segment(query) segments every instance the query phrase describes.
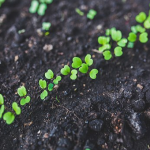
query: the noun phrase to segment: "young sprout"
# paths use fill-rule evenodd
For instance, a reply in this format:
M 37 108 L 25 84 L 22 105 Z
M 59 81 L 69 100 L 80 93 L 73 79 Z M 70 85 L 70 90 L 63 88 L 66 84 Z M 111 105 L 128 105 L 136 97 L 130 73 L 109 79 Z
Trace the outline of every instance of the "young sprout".
M 39 86 L 43 89 L 45 89 L 47 86 L 47 84 L 45 80 L 40 79 L 39 82 Z
M 134 43 L 132 42 L 128 42 L 127 48 L 133 48 L 134 47 Z
M 82 64 L 82 60 L 78 57 L 74 57 L 72 61 L 73 61 L 72 66 L 72 67 L 76 69 L 79 68 Z
M 54 1 L 52 0 L 45 0 L 45 3 L 50 4 Z
M 42 29 L 46 31 L 48 31 L 51 26 L 51 23 L 47 22 L 43 22 L 42 25 Z
M 78 8 L 75 9 L 76 13 L 77 13 L 81 16 L 85 15 L 84 14 L 84 12 L 83 12 Z
M 101 36 L 99 37 L 98 38 L 98 43 L 102 45 L 108 44 L 110 41 L 110 37 Z
M 5 108 L 5 107 L 3 104 L 0 108 L 0 117 L 1 119 L 4 112 Z
M 87 54 L 85 58 L 85 61 L 88 66 L 91 66 L 93 63 L 93 59 L 91 59 L 91 55 L 89 54 Z
M 93 20 L 95 16 L 97 13 L 94 9 L 90 9 L 87 15 L 87 18 Z
M 135 18 L 138 23 L 143 23 L 144 22 L 146 18 L 146 14 L 144 12 L 140 12 L 139 15 L 135 16 L 137 17 Z
M 59 82 L 60 80 L 61 82 L 61 76 L 57 76 L 56 79 L 53 80 L 53 82 L 56 86 Z
M 137 34 L 137 31 L 136 26 L 132 26 L 131 29 L 132 32 L 136 34 Z
M 104 51 L 103 54 L 105 60 L 110 60 L 112 57 L 112 55 L 110 51 L 108 50 L 106 51 Z
M 144 23 L 144 27 L 147 29 L 150 29 L 150 19 L 147 19 Z
M 136 25 L 136 28 L 137 32 L 141 33 L 145 32 L 146 29 L 144 28 L 140 25 Z
M 20 104 L 21 105 L 23 106 L 24 105 L 30 102 L 30 96 L 28 96 L 26 97 L 21 99 Z
M 61 74 L 64 75 L 68 75 L 70 72 L 70 67 L 67 65 L 65 65 L 64 68 L 61 69 Z
M 148 40 L 148 33 L 144 32 L 145 33 L 141 33 L 139 37 L 139 39 L 141 43 L 146 43 Z
M 135 42 L 137 38 L 137 35 L 135 34 L 136 33 L 130 32 L 128 38 L 129 41 L 131 42 Z
M 110 44 L 106 44 L 104 45 L 98 48 L 100 49 L 97 49 L 101 52 L 103 52 L 105 50 L 111 49 L 111 45 Z
M 0 105 L 3 105 L 4 103 L 4 99 L 1 93 L 0 96 Z
M 121 47 L 125 47 L 127 43 L 128 42 L 126 38 L 124 38 L 120 40 L 117 44 Z
M 71 72 L 70 80 L 71 79 L 72 80 L 76 80 L 77 78 L 77 70 L 73 69 Z
M 121 40 L 122 36 L 122 32 L 120 30 L 116 30 L 114 28 L 111 32 L 111 36 L 114 41 L 119 42 L 117 41 Z
M 96 79 L 96 75 L 98 74 L 98 70 L 96 69 L 92 69 L 89 74 L 90 74 L 90 78 L 92 79 Z
M 16 114 L 19 115 L 21 114 L 21 109 L 16 102 L 13 102 L 12 105 L 12 107 Z
M 83 63 L 79 69 L 80 72 L 85 74 L 86 73 L 88 72 L 88 65 L 84 63 Z
M 3 120 L 5 120 L 8 125 L 13 123 L 15 118 L 14 114 L 12 112 L 8 112 L 3 115 Z
M 48 86 L 48 90 L 51 91 L 53 90 L 54 84 L 50 83 Z
M 114 53 L 116 57 L 119 57 L 123 55 L 122 48 L 121 47 L 117 47 L 114 49 Z
M 43 16 L 44 15 L 47 8 L 47 5 L 45 3 L 41 3 L 38 10 L 38 15 Z
M 43 100 L 48 96 L 48 92 L 45 90 L 40 94 L 40 98 Z
M 45 77 L 48 79 L 52 79 L 54 76 L 54 74 L 52 70 L 50 69 L 45 73 Z
M 33 0 L 31 3 L 31 5 L 29 9 L 29 12 L 32 13 L 36 13 L 39 6 L 39 2 L 37 0 Z

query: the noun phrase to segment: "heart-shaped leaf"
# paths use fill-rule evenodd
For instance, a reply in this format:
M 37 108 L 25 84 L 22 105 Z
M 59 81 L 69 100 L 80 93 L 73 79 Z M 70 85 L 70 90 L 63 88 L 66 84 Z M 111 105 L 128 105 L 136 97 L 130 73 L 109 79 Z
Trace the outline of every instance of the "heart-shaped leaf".
M 31 5 L 29 9 L 29 12 L 32 13 L 36 13 L 37 10 L 39 5 L 39 2 L 35 0 L 33 0 L 31 3 Z
M 122 36 L 122 32 L 120 30 L 116 31 L 118 30 L 112 30 L 111 32 L 111 36 L 113 40 L 117 42 L 117 41 L 121 40 Z
M 8 125 L 13 123 L 15 118 L 14 114 L 12 112 L 8 112 L 3 115 L 3 119 L 5 120 Z
M 140 25 L 136 25 L 136 28 L 137 32 L 143 33 L 143 31 L 144 33 L 146 29 L 144 28 Z
M 53 90 L 54 84 L 50 83 L 48 86 L 48 90 L 51 91 Z
M 54 76 L 54 74 L 52 70 L 50 69 L 45 73 L 45 77 L 48 79 L 52 79 Z
M 110 41 L 110 37 L 101 36 L 99 37 L 98 38 L 98 43 L 102 45 L 108 44 Z
M 97 13 L 95 10 L 91 9 L 90 9 L 87 15 L 87 18 L 93 20 L 91 19 L 95 19 L 94 18 Z
M 97 76 L 98 70 L 96 69 L 92 69 L 90 72 L 90 78 L 92 79 L 96 79 L 96 74 Z
M 134 47 L 134 43 L 132 42 L 128 42 L 127 48 L 128 47 L 129 48 L 133 48 Z
M 48 96 L 48 92 L 45 90 L 40 94 L 40 98 L 43 100 Z
M 3 105 L 4 103 L 4 99 L 1 93 L 0 96 L 0 105 Z
M 148 18 L 144 23 L 144 27 L 147 29 L 150 29 L 150 20 Z
M 111 52 L 107 50 L 108 51 L 104 51 L 103 54 L 105 60 L 109 60 L 113 57 L 112 56 Z
M 110 44 L 106 44 L 104 45 L 100 47 L 99 46 L 99 51 L 102 52 L 105 50 L 111 49 L 111 45 Z
M 3 104 L 0 109 L 0 118 L 2 118 L 3 112 L 4 114 L 5 107 Z
M 116 57 L 119 57 L 123 55 L 122 48 L 121 47 L 117 47 L 114 49 L 114 53 Z
M 61 69 L 61 74 L 64 75 L 68 75 L 70 72 L 70 67 L 67 65 L 65 65 L 64 68 Z
M 57 76 L 56 79 L 53 80 L 54 85 L 55 84 L 56 84 L 60 83 L 58 82 L 61 81 L 61 76 Z
M 51 23 L 49 22 L 43 22 L 42 24 L 42 28 L 43 30 L 47 30 L 48 31 L 51 26 Z
M 79 68 L 81 66 L 82 62 L 82 60 L 78 57 L 74 57 L 72 61 L 73 61 L 72 66 L 74 68 Z
M 93 63 L 93 59 L 91 59 L 91 55 L 89 54 L 87 54 L 85 58 L 85 61 L 88 66 L 91 66 Z
M 135 19 L 136 19 L 136 21 L 140 23 L 144 22 L 146 18 L 146 14 L 144 12 L 140 12 L 139 15 L 137 15 Z
M 71 73 L 70 79 L 72 80 L 76 80 L 77 78 L 77 70 L 72 70 Z
M 12 105 L 12 107 L 16 114 L 19 115 L 21 114 L 21 109 L 16 102 L 13 102 Z
M 83 73 L 87 73 L 88 71 L 88 65 L 84 63 L 83 63 L 79 69 L 80 72 Z
M 39 82 L 39 86 L 43 89 L 45 89 L 47 86 L 47 84 L 45 80 L 40 79 Z
M 137 38 L 137 35 L 135 33 L 131 32 L 130 34 L 129 32 L 128 40 L 131 42 L 135 42 Z
M 27 92 L 25 87 L 23 86 L 20 87 L 20 89 L 19 87 L 17 91 L 20 97 L 25 96 L 26 96 Z
M 124 38 L 120 40 L 117 44 L 122 47 L 125 47 L 127 42 L 127 40 L 128 39 Z
M 148 40 L 148 35 L 145 31 L 144 33 L 141 33 L 139 37 L 140 42 L 142 43 L 146 43 Z
M 20 106 L 21 104 L 22 106 L 30 102 L 30 96 L 25 97 L 27 98 L 22 98 L 20 102 Z

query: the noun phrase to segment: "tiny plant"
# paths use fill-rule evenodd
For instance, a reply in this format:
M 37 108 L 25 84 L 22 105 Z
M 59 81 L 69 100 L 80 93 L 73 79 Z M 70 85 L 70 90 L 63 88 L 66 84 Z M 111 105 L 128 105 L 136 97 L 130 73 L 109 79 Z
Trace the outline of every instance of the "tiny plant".
M 5 120 L 8 125 L 9 125 L 13 123 L 15 119 L 15 115 L 11 112 L 6 112 L 3 116 L 3 120 Z
M 87 15 L 87 18 L 91 20 L 93 20 L 95 16 L 97 13 L 94 9 L 90 9 Z
M 0 117 L 1 119 L 4 112 L 5 107 L 4 104 L 4 99 L 1 93 L 0 96 Z
M 83 12 L 78 8 L 75 9 L 76 13 L 77 13 L 81 16 L 85 15 L 84 14 L 84 12 Z
M 42 25 L 42 29 L 46 31 L 48 31 L 50 29 L 51 25 L 51 23 L 49 22 L 43 22 Z
M 139 15 L 136 16 L 136 21 L 139 23 L 143 23 L 144 22 L 146 18 L 146 14 L 144 12 L 140 12 Z
M 29 9 L 29 12 L 32 13 L 36 13 L 38 9 L 39 5 L 39 2 L 37 0 L 33 0 L 31 3 L 31 5 Z

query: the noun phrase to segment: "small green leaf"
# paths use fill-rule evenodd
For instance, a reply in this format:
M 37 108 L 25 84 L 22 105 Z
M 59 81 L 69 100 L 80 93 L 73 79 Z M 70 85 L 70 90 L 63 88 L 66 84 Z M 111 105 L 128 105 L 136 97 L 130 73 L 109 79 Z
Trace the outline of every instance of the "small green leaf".
M 43 89 L 45 89 L 47 86 L 47 84 L 45 80 L 40 79 L 39 82 L 39 86 Z
M 144 27 L 147 29 L 150 29 L 150 20 L 148 18 L 144 23 Z
M 130 34 L 129 32 L 128 40 L 131 42 L 135 42 L 137 38 L 137 35 L 135 33 L 131 32 Z
M 114 49 L 114 53 L 116 57 L 118 57 L 122 56 L 123 52 L 122 53 L 122 48 L 121 47 L 117 47 Z
M 78 57 L 74 57 L 72 61 L 73 61 L 72 66 L 74 68 L 79 68 L 81 66 L 82 62 L 82 60 Z
M 108 44 L 110 41 L 110 37 L 101 36 L 99 37 L 98 38 L 98 43 L 102 45 Z
M 78 8 L 75 9 L 76 13 L 77 13 L 81 16 L 85 15 L 84 14 L 84 12 L 83 12 Z
M 125 47 L 127 42 L 127 40 L 128 39 L 124 38 L 120 40 L 117 44 L 121 47 Z
M 136 28 L 137 32 L 143 33 L 143 31 L 144 33 L 146 29 L 144 28 L 140 25 L 136 25 Z
M 38 13 L 37 11 L 38 15 L 43 16 L 44 15 L 47 8 L 47 5 L 45 3 L 41 3 L 39 6 Z
M 48 31 L 51 26 L 51 23 L 49 22 L 43 22 L 42 25 L 42 29 Z
M 56 79 L 53 80 L 54 85 L 55 84 L 56 84 L 60 83 L 58 82 L 61 81 L 61 76 L 57 76 Z
M 30 102 L 30 96 L 25 97 L 27 98 L 22 98 L 20 102 L 20 106 L 21 104 L 22 106 Z
M 111 45 L 110 44 L 106 44 L 104 45 L 100 47 L 99 46 L 99 51 L 102 52 L 105 50 L 111 49 Z
M 106 31 L 105 35 L 108 36 L 111 34 L 111 30 L 110 29 L 106 29 Z
M 122 32 L 118 30 L 119 31 L 115 30 L 112 30 L 111 32 L 111 36 L 113 40 L 117 42 L 117 41 L 121 40 L 122 36 Z
M 103 54 L 105 60 L 110 60 L 112 57 L 112 55 L 110 51 L 108 50 L 106 51 L 104 51 Z
M 43 100 L 48 96 L 48 92 L 45 90 L 40 94 L 40 98 Z
M 136 26 L 132 26 L 131 29 L 132 32 L 136 34 L 137 32 Z
M 45 73 L 45 77 L 48 79 L 52 79 L 54 76 L 54 74 L 52 70 L 50 69 Z
M 13 102 L 12 105 L 12 107 L 16 114 L 19 115 L 21 114 L 21 109 L 16 102 Z
M 80 72 L 83 73 L 87 73 L 88 71 L 88 65 L 84 63 L 83 63 L 79 69 Z
M 0 109 L 0 118 L 2 118 L 3 112 L 4 114 L 5 107 L 3 104 Z
M 26 96 L 27 92 L 25 87 L 23 86 L 20 87 L 20 89 L 19 87 L 17 91 L 20 97 L 25 96 Z
M 98 70 L 96 69 L 92 69 L 90 72 L 90 78 L 92 79 L 96 79 L 96 74 L 97 76 Z
M 141 33 L 139 37 L 140 42 L 142 43 L 146 43 L 148 40 L 148 35 L 145 31 L 144 33 Z
M 4 103 L 4 99 L 1 93 L 0 96 L 0 105 L 3 105 Z
M 30 5 L 29 12 L 32 13 L 36 13 L 39 5 L 39 2 L 37 0 L 33 0 L 31 3 L 31 7 Z
M 85 61 L 88 66 L 91 66 L 93 63 L 93 59 L 91 59 L 91 55 L 89 54 L 87 54 L 85 58 Z
M 70 79 L 72 80 L 76 80 L 77 78 L 77 69 L 76 71 L 75 69 L 71 71 L 71 74 Z
M 129 42 L 127 46 L 129 48 L 133 48 L 134 47 L 134 43 L 133 42 Z
M 146 14 L 144 12 L 140 12 L 139 15 L 135 16 L 137 17 L 135 18 L 138 23 L 143 23 L 144 22 L 146 18 Z
M 50 4 L 54 1 L 52 0 L 45 0 L 45 3 Z
M 50 83 L 48 86 L 48 90 L 51 91 L 53 90 L 54 84 Z
M 3 115 L 3 119 L 5 120 L 8 125 L 13 123 L 15 118 L 14 114 L 12 112 L 8 112 Z
M 64 68 L 61 69 L 61 74 L 64 75 L 68 75 L 70 72 L 70 67 L 67 65 L 65 65 Z
M 94 18 L 97 13 L 94 9 L 90 9 L 87 15 L 87 18 L 93 20 L 91 19 L 95 19 Z

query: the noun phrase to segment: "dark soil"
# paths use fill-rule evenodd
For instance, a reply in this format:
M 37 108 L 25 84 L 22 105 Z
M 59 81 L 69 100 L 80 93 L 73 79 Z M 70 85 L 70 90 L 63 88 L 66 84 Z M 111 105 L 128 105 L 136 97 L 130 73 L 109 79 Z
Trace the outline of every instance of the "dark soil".
M 97 37 L 105 33 L 106 28 L 115 27 L 123 32 L 124 36 L 127 37 L 131 26 L 136 24 L 134 17 L 140 12 L 144 10 L 148 14 L 149 5 L 149 0 L 126 0 L 126 2 L 119 0 L 55 0 L 52 4 L 48 6 L 45 16 L 41 17 L 36 14 L 30 14 L 28 11 L 31 1 L 9 0 L 0 8 L 0 93 L 4 95 L 6 105 L 11 108 L 11 104 L 14 100 L 19 103 L 20 99 L 16 92 L 18 87 L 25 85 L 31 98 L 31 103 L 22 108 L 22 115 L 16 117 L 15 122 L 11 125 L 7 125 L 2 119 L 0 125 L 0 150 L 83 150 L 87 148 L 91 150 L 148 150 L 150 146 L 150 49 L 150 42 L 146 45 L 137 43 L 134 49 L 124 49 L 124 55 L 119 58 L 114 58 L 109 61 L 104 61 L 102 55 L 93 52 L 92 49 L 98 49 Z M 87 53 L 90 53 L 94 59 L 94 66 L 100 71 L 96 80 L 92 80 L 87 76 L 80 76 L 77 81 L 70 81 L 69 77 L 64 77 L 57 90 L 55 89 L 45 101 L 41 101 L 39 96 L 41 91 L 38 85 L 38 79 L 44 78 L 44 74 L 48 69 L 52 69 L 57 75 L 64 64 L 71 64 L 72 59 L 75 55 L 84 58 Z M 75 12 L 75 8 L 83 8 L 86 14 L 91 7 L 98 12 L 94 20 L 90 21 L 85 16 L 81 17 Z M 48 21 L 52 23 L 49 36 L 39 36 L 37 30 L 41 28 L 43 21 Z M 53 45 L 53 49 L 47 53 L 43 48 L 47 44 Z M 22 29 L 27 30 L 22 34 L 17 33 Z M 56 97 L 61 101 L 57 102 Z

